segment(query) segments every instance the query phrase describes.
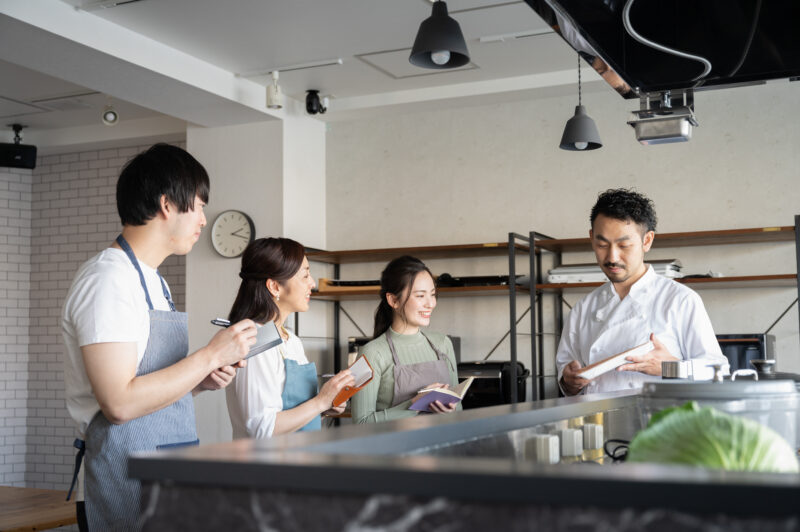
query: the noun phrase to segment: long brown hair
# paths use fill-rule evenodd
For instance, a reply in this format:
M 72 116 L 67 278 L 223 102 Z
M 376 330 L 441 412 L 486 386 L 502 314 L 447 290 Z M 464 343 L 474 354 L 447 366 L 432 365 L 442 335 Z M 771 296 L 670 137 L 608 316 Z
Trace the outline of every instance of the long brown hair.
M 242 279 L 236 298 L 229 314 L 229 320 L 233 323 L 249 318 L 258 323 L 265 323 L 278 317 L 279 310 L 266 286 L 266 280 L 271 279 L 282 284 L 293 277 L 301 268 L 305 254 L 304 247 L 296 241 L 286 238 L 259 238 L 250 243 L 244 251 L 239 275 Z
M 395 311 L 387 301 L 387 294 L 394 294 L 399 300 L 405 291 L 405 295 L 400 305 L 400 310 L 404 307 L 409 297 L 416 276 L 422 272 L 427 272 L 435 282 L 436 279 L 424 263 L 415 257 L 406 255 L 397 258 L 388 263 L 381 275 L 380 302 L 375 312 L 374 331 L 373 339 L 379 337 L 389 329 L 392 323 Z

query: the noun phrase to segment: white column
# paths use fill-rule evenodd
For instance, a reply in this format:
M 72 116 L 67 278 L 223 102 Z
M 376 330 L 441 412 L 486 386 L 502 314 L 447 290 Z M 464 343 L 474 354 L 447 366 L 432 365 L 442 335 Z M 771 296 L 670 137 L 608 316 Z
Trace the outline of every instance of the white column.
M 233 209 L 245 212 L 253 219 L 257 238 L 272 236 L 286 236 L 317 248 L 325 245 L 325 124 L 303 116 L 289 116 L 282 120 L 223 127 L 207 128 L 192 126 L 187 129 L 186 149 L 202 163 L 209 173 L 211 184 L 210 199 L 206 211 L 208 224 L 186 261 L 186 305 L 189 316 L 190 352 L 204 346 L 217 330 L 209 322 L 211 318 L 227 316 L 239 286 L 240 258 L 230 259 L 219 256 L 211 246 L 210 230 L 216 216 L 224 210 Z M 195 398 L 198 432 L 201 442 L 210 443 L 229 440 L 232 433 L 223 391 L 201 393 Z

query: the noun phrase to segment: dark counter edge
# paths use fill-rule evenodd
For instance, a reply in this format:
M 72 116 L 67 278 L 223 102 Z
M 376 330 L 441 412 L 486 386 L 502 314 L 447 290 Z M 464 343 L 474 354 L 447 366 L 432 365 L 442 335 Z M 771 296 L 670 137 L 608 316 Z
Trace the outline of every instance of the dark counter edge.
M 625 464 L 602 466 L 587 464 L 548 466 L 521 461 L 497 459 L 345 454 L 337 452 L 341 445 L 377 436 L 381 443 L 391 442 L 398 429 L 421 446 L 440 440 L 443 430 L 451 437 L 475 422 L 489 423 L 489 431 L 506 430 L 521 422 L 527 426 L 544 404 L 529 408 L 521 405 L 464 412 L 442 423 L 418 419 L 372 427 L 341 427 L 338 433 L 299 434 L 260 442 L 244 456 L 233 451 L 226 459 L 225 447 L 247 443 L 240 441 L 201 448 L 165 453 L 143 453 L 132 456 L 128 463 L 129 476 L 145 483 L 176 484 L 276 491 L 330 493 L 359 495 L 390 494 L 429 497 L 445 496 L 451 499 L 557 505 L 582 505 L 609 508 L 663 508 L 702 513 L 721 513 L 768 516 L 797 515 L 800 496 L 800 475 L 727 472 L 685 467 L 648 464 Z M 566 404 L 574 411 L 589 411 L 593 402 L 577 399 L 549 401 L 549 406 Z M 516 423 L 498 421 L 516 416 L 487 418 L 491 411 L 524 414 Z M 385 445 L 379 445 L 381 452 L 387 452 Z M 770 501 L 763 505 L 754 501 Z

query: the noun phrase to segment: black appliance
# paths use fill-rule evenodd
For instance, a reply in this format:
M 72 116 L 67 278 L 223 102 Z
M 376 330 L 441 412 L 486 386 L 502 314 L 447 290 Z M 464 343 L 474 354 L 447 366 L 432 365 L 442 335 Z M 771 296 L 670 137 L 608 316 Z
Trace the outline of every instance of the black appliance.
M 511 392 L 513 384 L 517 386 L 517 401 L 521 402 L 526 400 L 526 380 L 530 373 L 521 362 L 517 362 L 516 372 L 509 361 L 479 361 L 458 363 L 458 376 L 459 380 L 471 377 L 475 378 L 462 402 L 463 409 L 477 408 L 511 403 Z
M 454 277 L 447 273 L 442 273 L 437 277 L 436 282 L 437 287 L 460 287 L 483 286 L 503 286 L 508 285 L 509 279 L 508 275 L 469 276 L 460 276 Z
M 755 369 L 749 362 L 755 359 L 775 359 L 775 336 L 770 334 L 756 333 L 758 334 L 717 334 L 716 336 L 723 353 L 729 361 L 731 372 L 740 369 Z

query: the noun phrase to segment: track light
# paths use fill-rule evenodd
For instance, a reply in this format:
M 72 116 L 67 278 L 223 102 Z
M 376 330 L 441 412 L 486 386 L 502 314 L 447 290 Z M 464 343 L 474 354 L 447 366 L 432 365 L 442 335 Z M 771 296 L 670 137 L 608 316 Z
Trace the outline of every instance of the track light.
M 267 88 L 267 107 L 271 109 L 281 109 L 283 106 L 283 97 L 279 84 L 278 86 L 279 72 L 276 70 L 271 72 L 272 83 Z
M 118 113 L 115 110 L 111 104 L 105 106 L 102 115 L 102 121 L 105 125 L 110 126 L 116 125 L 118 123 L 119 117 Z
M 602 145 L 597 128 L 594 122 L 588 115 L 585 108 L 581 103 L 581 90 L 580 55 L 578 55 L 578 88 L 579 102 L 575 109 L 575 115 L 567 121 L 562 137 L 560 145 L 561 149 L 572 151 L 580 151 L 593 150 L 602 147 Z
M 419 67 L 435 69 L 445 69 L 456 68 L 467 64 L 470 60 L 465 41 L 458 22 L 448 15 L 446 3 L 440 0 L 432 4 L 432 15 L 421 23 L 409 58 L 410 63 Z

